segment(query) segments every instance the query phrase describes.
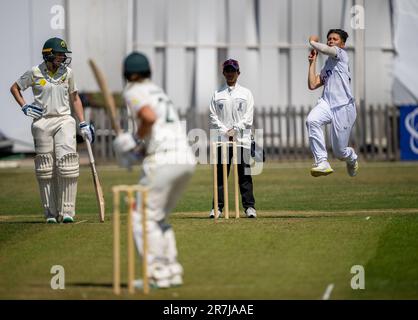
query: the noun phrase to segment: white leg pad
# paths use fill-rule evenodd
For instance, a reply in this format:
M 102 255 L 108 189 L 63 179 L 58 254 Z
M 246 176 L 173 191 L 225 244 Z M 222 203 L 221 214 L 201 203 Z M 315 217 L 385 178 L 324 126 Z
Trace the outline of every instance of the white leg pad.
M 173 264 L 177 263 L 177 250 L 175 236 L 173 229 L 170 227 L 168 228 L 167 228 L 163 234 L 164 238 L 164 247 L 165 255 L 168 260 L 168 264 Z
M 171 283 L 170 281 L 171 275 L 170 270 L 167 264 L 167 260 L 164 254 L 164 239 L 163 232 L 160 226 L 157 222 L 147 220 L 147 227 L 148 252 L 147 257 L 147 275 L 150 281 L 151 285 L 161 288 L 169 288 Z M 142 228 L 141 217 L 138 212 L 134 212 L 134 237 L 139 254 L 143 259 L 143 232 Z
M 56 192 L 53 181 L 54 179 L 54 160 L 50 152 L 45 154 L 40 154 L 36 155 L 34 162 L 35 162 L 35 170 L 39 186 L 42 204 L 44 209 L 44 213 L 46 218 L 57 217 Z
M 177 260 L 177 250 L 174 230 L 169 226 L 164 233 L 164 237 L 165 245 L 164 247 L 165 251 L 165 255 L 168 260 L 168 266 L 170 273 L 170 286 L 181 286 L 183 283 L 183 268 Z
M 158 223 L 149 219 L 146 224 L 147 230 L 148 249 L 147 262 L 148 265 L 151 265 L 155 263 L 161 263 L 166 264 L 167 260 L 164 254 L 164 246 L 165 242 L 162 229 Z M 133 217 L 134 233 L 134 237 L 137 248 L 139 253 L 142 258 L 143 254 L 143 241 L 142 220 L 140 215 L 135 211 Z
M 57 171 L 58 193 L 58 210 L 60 215 L 68 215 L 72 217 L 75 215 L 75 207 L 77 188 L 77 181 L 79 174 L 79 157 L 77 153 L 70 153 L 61 157 L 57 162 Z

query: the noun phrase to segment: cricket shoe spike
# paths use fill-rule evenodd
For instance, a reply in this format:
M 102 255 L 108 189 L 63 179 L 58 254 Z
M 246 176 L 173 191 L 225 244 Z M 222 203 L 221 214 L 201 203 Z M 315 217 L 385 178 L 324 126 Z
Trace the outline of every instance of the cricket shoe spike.
M 311 169 L 311 175 L 314 177 L 325 176 L 330 174 L 334 172 L 334 171 L 331 167 L 328 161 L 323 161 L 317 164 L 314 164 L 312 168 Z

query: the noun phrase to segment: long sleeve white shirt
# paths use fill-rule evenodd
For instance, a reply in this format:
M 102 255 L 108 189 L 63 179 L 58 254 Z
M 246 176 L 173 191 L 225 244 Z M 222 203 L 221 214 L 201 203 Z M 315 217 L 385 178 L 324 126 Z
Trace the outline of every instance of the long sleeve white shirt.
M 349 65 L 349 58 L 347 52 L 343 49 L 336 46 L 330 47 L 328 45 L 312 41 L 310 43 L 312 47 L 320 52 L 329 56 L 325 63 L 325 64 L 320 73 L 320 76 L 324 86 L 322 97 L 330 106 L 332 108 L 352 103 L 354 99 L 351 90 L 351 75 Z
M 249 89 L 243 87 L 236 83 L 235 87 L 228 87 L 226 84 L 216 91 L 213 94 L 210 104 L 210 127 L 212 131 L 211 137 L 211 141 L 228 141 L 229 137 L 226 132 L 233 128 L 236 130 L 236 135 L 234 140 L 236 140 L 238 145 L 241 145 L 245 148 L 249 149 L 251 145 L 251 128 L 253 123 L 254 103 L 253 95 Z M 217 134 L 212 134 L 214 129 Z

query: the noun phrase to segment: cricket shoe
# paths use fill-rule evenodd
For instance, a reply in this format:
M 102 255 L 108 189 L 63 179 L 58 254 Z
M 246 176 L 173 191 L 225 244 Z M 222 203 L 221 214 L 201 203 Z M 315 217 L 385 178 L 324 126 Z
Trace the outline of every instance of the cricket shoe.
M 50 217 L 46 219 L 46 223 L 49 224 L 57 224 L 57 219 L 53 217 Z
M 317 164 L 314 164 L 312 168 L 311 169 L 311 175 L 314 177 L 325 176 L 330 174 L 334 172 L 334 171 L 331 167 L 328 161 L 323 161 Z
M 255 218 L 257 217 L 256 212 L 256 210 L 254 208 L 250 207 L 245 210 L 245 214 L 247 217 L 248 218 Z
M 178 263 L 174 263 L 169 265 L 169 269 L 171 274 L 170 282 L 170 286 L 173 287 L 178 287 L 182 285 L 183 283 L 183 267 Z
M 210 213 L 209 218 L 215 218 L 215 211 L 213 208 Z M 220 210 L 218 210 L 218 217 L 221 217 L 222 215 L 222 211 Z
M 143 279 L 138 279 L 134 280 L 134 285 L 135 289 L 142 290 L 144 289 L 144 283 Z M 151 289 L 165 289 L 170 287 L 159 287 L 152 279 L 148 279 L 148 284 Z
M 356 160 L 353 162 L 348 162 L 348 160 L 346 164 L 347 166 L 347 172 L 350 177 L 353 177 L 357 175 L 358 169 L 359 168 L 358 161 Z
M 148 279 L 148 286 L 152 289 L 166 289 L 170 287 L 171 286 L 164 286 L 162 287 L 157 284 L 154 280 L 150 279 Z M 144 283 L 143 279 L 138 279 L 134 280 L 134 285 L 135 289 L 142 290 L 144 289 Z
M 171 274 L 170 270 L 168 266 L 161 263 L 155 263 L 151 265 L 150 264 L 148 272 L 148 276 L 150 287 L 160 289 L 165 289 L 170 287 L 171 285 L 170 281 L 171 275 Z
M 69 216 L 71 215 L 65 214 L 64 213 L 62 222 L 65 223 L 73 223 L 74 221 L 73 217 Z

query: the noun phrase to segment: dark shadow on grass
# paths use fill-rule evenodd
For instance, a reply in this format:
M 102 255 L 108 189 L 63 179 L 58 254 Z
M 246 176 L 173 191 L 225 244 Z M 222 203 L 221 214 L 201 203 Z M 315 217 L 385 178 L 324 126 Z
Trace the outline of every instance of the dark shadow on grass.
M 304 215 L 268 215 L 258 216 L 254 219 L 250 219 L 246 217 L 240 217 L 239 219 L 249 220 L 254 221 L 266 219 L 300 219 L 321 218 L 329 218 L 342 217 L 345 215 L 328 215 L 324 214 L 326 215 L 310 215 L 312 216 Z M 180 220 L 184 219 L 193 220 L 207 220 L 211 221 L 215 220 L 208 217 L 185 216 L 174 216 L 173 219 Z M 235 218 L 230 216 L 229 220 L 236 220 Z M 225 220 L 225 218 L 221 217 L 220 220 Z
M 66 282 L 66 287 L 88 287 L 107 288 L 112 288 L 114 284 L 110 283 L 100 283 L 82 282 L 69 282 L 71 283 Z M 121 284 L 121 288 L 127 288 L 127 284 Z
M 103 223 L 101 222 L 97 222 L 86 220 L 87 221 L 83 220 L 78 221 L 76 220 L 72 223 L 61 223 L 63 222 L 57 223 L 46 223 L 45 221 L 39 220 L 41 221 L 0 221 L 0 225 L 5 224 L 42 224 L 50 226 L 56 226 L 69 225 L 67 226 L 82 224 L 92 224 L 103 225 Z
M 257 217 L 257 219 L 261 219 L 265 218 L 272 219 L 302 219 L 321 218 L 328 218 L 333 217 L 331 218 L 340 217 L 336 215 L 328 215 L 324 214 L 326 215 L 310 215 L 312 216 L 304 215 L 273 215 L 267 216 Z
M 2 221 L 1 220 L 0 225 L 3 224 L 46 224 L 44 225 L 48 224 L 44 221 Z
M 208 217 L 204 217 L 188 216 L 173 216 L 172 219 L 186 219 L 203 220 L 213 220 Z
M 89 288 L 87 287 L 96 288 L 113 288 L 113 284 L 111 283 L 99 283 L 81 282 L 77 282 L 71 283 L 66 282 L 65 285 L 67 287 L 78 287 Z M 31 287 L 45 287 L 45 285 L 37 284 L 32 284 Z M 121 288 L 127 288 L 127 284 L 121 284 Z

